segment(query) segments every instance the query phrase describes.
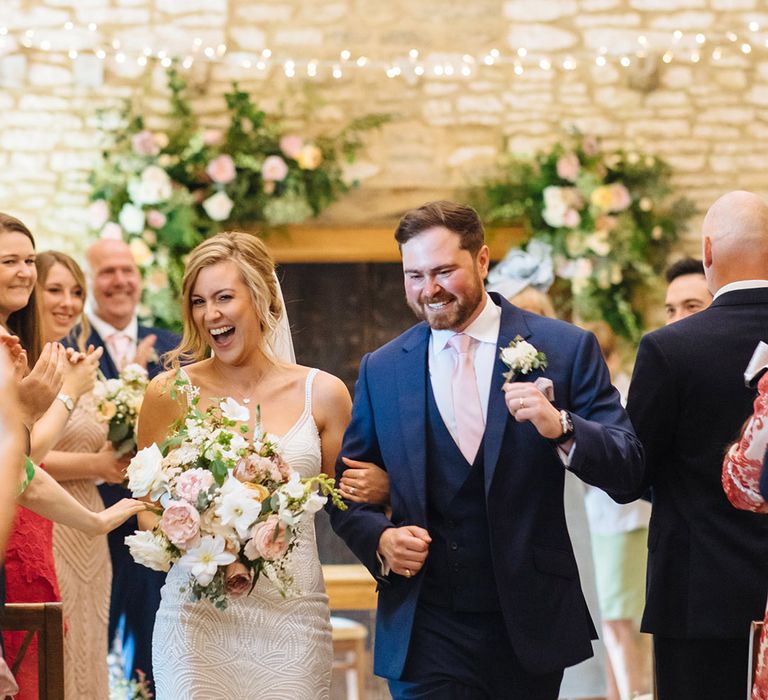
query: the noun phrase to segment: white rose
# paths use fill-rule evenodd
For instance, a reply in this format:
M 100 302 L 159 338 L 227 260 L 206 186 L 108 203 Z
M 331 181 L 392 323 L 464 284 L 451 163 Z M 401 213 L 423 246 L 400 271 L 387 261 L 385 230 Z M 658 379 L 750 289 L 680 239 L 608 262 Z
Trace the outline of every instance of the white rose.
M 220 191 L 205 200 L 202 205 L 207 215 L 214 221 L 223 221 L 228 218 L 234 205 L 232 201 L 224 191 Z
M 132 201 L 139 206 L 157 204 L 168 200 L 172 193 L 172 186 L 170 178 L 165 170 L 158 166 L 154 165 L 149 165 L 141 174 L 140 179 L 131 181 L 128 186 L 128 192 Z
M 526 374 L 531 371 L 532 367 L 537 355 L 536 349 L 529 343 L 525 341 L 520 341 L 513 346 L 509 346 L 502 349 L 501 356 L 502 361 L 514 371 Z
M 122 370 L 121 375 L 127 382 L 138 382 L 147 381 L 148 375 L 146 369 L 137 363 L 131 363 Z
M 152 500 L 158 500 L 168 489 L 168 478 L 163 469 L 163 455 L 155 442 L 152 445 L 141 450 L 133 457 L 127 469 L 128 481 L 128 486 L 134 497 L 139 497 L 149 495 Z
M 119 213 L 118 218 L 120 224 L 126 232 L 134 234 L 142 233 L 145 223 L 145 215 L 142 209 L 130 203 L 125 203 Z
M 131 555 L 136 562 L 153 570 L 164 572 L 168 572 L 173 558 L 163 537 L 156 535 L 150 531 L 136 531 L 134 535 L 125 537 L 125 543 L 128 547 Z

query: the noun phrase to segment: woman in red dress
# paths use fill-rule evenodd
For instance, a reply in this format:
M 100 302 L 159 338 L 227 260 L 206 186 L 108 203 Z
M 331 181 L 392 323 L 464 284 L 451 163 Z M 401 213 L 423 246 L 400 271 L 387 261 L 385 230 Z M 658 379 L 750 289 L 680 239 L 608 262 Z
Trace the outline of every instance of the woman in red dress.
M 758 382 L 758 395 L 755 400 L 753 413 L 746 424 L 740 439 L 730 447 L 723 464 L 722 481 L 725 492 L 730 502 L 737 508 L 754 512 L 768 513 L 768 504 L 761 494 L 759 488 L 760 475 L 768 443 L 768 371 Z M 768 700 L 768 608 L 760 642 L 757 665 L 752 692 L 752 700 Z

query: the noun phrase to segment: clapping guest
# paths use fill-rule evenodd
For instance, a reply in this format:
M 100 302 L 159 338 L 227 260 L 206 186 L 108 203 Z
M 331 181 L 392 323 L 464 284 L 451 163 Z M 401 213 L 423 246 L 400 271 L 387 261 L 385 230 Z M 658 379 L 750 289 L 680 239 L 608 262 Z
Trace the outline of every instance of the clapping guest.
M 100 368 L 106 378 L 115 378 L 128 363 L 138 363 L 147 369 L 150 379 L 162 371 L 162 357 L 178 345 L 179 336 L 163 329 L 144 326 L 138 323 L 137 308 L 141 295 L 141 275 L 128 245 L 121 240 L 101 239 L 92 244 L 86 252 L 88 280 L 91 294 L 86 315 L 92 329 L 86 343 L 106 349 L 100 361 Z M 108 636 L 110 641 L 114 640 L 119 624 L 123 621 L 122 647 L 134 649 L 133 659 L 126 658 L 126 675 L 135 676 L 137 670 L 143 671 L 150 685 L 152 681 L 152 633 L 155 617 L 160 601 L 160 590 L 165 580 L 165 573 L 151 570 L 134 562 L 123 540 L 138 528 L 137 520 L 131 519 L 108 536 L 113 572 Z M 98 488 L 106 506 L 131 494 L 119 484 L 104 484 Z
M 68 631 L 64 643 L 65 694 L 67 698 L 106 698 L 108 694 L 108 672 L 105 651 L 108 647 L 107 634 L 112 571 L 106 534 L 93 537 L 73 528 L 57 524 L 53 532 L 54 559 Z M 63 432 L 53 449 L 45 457 L 46 469 L 76 500 L 90 510 L 99 511 L 105 508 L 94 481 L 122 482 L 128 457 L 119 458 L 107 438 L 107 425 L 97 419 L 90 391 L 69 397 L 71 404 L 67 407 L 71 414 Z M 39 254 L 37 260 L 39 305 L 45 342 L 68 338 L 84 352 L 90 325 L 82 315 L 86 296 L 86 284 L 82 270 L 71 257 L 52 251 Z M 95 373 L 103 348 L 99 348 L 79 365 Z M 72 331 L 80 323 L 78 337 L 72 338 Z M 91 389 L 92 381 L 78 388 Z

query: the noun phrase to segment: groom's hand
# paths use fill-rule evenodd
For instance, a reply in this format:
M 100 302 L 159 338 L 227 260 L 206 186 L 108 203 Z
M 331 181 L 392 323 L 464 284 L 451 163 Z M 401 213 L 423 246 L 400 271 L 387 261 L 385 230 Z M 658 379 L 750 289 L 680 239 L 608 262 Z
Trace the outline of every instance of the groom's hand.
M 510 414 L 519 422 L 531 422 L 542 437 L 549 439 L 556 439 L 562 435 L 563 431 L 559 412 L 541 391 L 531 382 L 513 382 L 503 384 L 502 389 L 505 394 L 505 401 Z
M 420 571 L 427 557 L 429 544 L 431 540 L 428 531 L 418 526 L 410 525 L 397 528 L 387 528 L 381 535 L 377 551 L 389 567 L 391 572 L 410 578 Z

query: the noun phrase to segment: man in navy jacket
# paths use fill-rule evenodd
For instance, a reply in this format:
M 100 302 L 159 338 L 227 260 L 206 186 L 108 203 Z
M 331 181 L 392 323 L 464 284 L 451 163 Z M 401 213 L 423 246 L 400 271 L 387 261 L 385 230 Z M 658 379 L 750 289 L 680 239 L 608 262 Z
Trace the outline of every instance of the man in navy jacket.
M 489 259 L 482 226 L 473 209 L 448 202 L 432 202 L 406 214 L 395 233 L 402 252 L 407 302 L 423 322 L 362 360 L 350 425 L 340 455 L 386 468 L 390 482 L 391 516 L 375 505 L 350 503 L 347 511 L 331 510 L 332 526 L 379 581 L 374 672 L 389 679 L 393 698 L 507 698 L 511 700 L 555 700 L 564 669 L 592 655 L 591 641 L 596 635 L 582 592 L 564 515 L 563 496 L 565 467 L 622 501 L 642 479 L 642 451 L 610 380 L 594 336 L 571 325 L 528 313 L 483 290 Z M 499 349 L 519 337 L 547 356 L 548 368 L 519 375 L 517 381 L 506 384 Z M 469 335 L 477 390 L 458 396 L 452 389 L 456 363 L 451 337 Z M 485 425 L 479 444 L 466 454 L 464 404 L 479 398 Z M 543 375 L 554 383 L 554 403 L 534 381 Z M 345 466 L 340 457 L 336 471 L 340 478 Z
M 128 245 L 121 240 L 101 239 L 93 244 L 86 253 L 91 299 L 88 316 L 92 331 L 86 343 L 106 348 L 100 360 L 100 369 L 106 378 L 116 378 L 124 365 L 135 362 L 147 368 L 150 378 L 162 371 L 161 357 L 178 345 L 179 336 L 166 330 L 138 325 L 136 310 L 141 294 L 141 276 Z M 123 539 L 139 528 L 135 516 L 108 534 L 113 573 L 108 640 L 112 642 L 122 620 L 122 640 L 124 649 L 133 649 L 131 672 L 144 671 L 150 684 L 152 680 L 151 641 L 155 615 L 160 603 L 160 591 L 166 574 L 151 570 L 134 562 Z M 118 484 L 102 484 L 99 489 L 106 507 L 132 494 Z

